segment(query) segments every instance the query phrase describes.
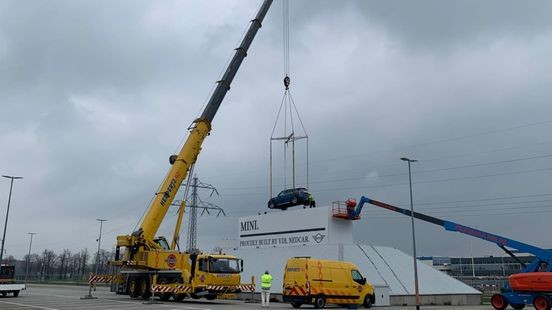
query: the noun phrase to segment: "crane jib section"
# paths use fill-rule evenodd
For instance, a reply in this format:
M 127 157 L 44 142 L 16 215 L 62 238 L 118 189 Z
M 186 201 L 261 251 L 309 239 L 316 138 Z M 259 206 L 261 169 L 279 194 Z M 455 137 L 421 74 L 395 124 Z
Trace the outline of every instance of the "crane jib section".
M 185 143 L 173 163 L 166 178 L 163 182 L 159 191 L 149 207 L 139 229 L 133 235 L 139 235 L 147 241 L 152 241 L 164 218 L 180 186 L 187 175 L 190 168 L 195 162 L 200 151 L 204 139 L 209 133 L 211 129 L 211 123 L 233 80 L 258 30 L 261 28 L 262 22 L 273 0 L 265 0 L 261 6 L 256 16 L 252 21 L 240 45 L 236 50 L 222 77 L 214 91 L 200 118 L 195 121 L 195 125 L 191 130 L 189 135 Z M 152 242 L 147 242 L 154 246 Z
M 187 175 L 188 170 L 195 161 L 200 152 L 203 141 L 210 131 L 210 124 L 205 120 L 197 120 L 188 137 L 185 143 L 172 166 L 168 174 L 155 198 L 152 202 L 144 218 L 140 227 L 142 231 L 142 237 L 147 240 L 153 240 L 155 235 L 176 195 L 178 189 Z

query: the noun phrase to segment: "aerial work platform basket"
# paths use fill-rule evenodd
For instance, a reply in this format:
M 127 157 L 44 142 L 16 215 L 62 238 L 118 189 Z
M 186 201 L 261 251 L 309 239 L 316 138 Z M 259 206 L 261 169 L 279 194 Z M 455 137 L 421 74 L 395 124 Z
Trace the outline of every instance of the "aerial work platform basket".
M 357 214 L 355 209 L 356 205 L 356 200 L 352 199 L 349 199 L 345 201 L 336 201 L 332 202 L 332 213 L 333 217 L 339 218 L 347 220 L 360 220 L 360 214 Z

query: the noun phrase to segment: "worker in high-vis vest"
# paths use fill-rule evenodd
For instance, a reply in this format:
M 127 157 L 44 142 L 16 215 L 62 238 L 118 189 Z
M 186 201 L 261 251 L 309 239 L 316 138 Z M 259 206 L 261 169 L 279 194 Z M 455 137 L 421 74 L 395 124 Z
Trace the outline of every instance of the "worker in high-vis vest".
M 266 270 L 264 274 L 261 277 L 261 295 L 262 305 L 263 309 L 264 307 L 268 308 L 269 306 L 270 294 L 271 283 L 273 278 L 270 274 L 268 270 Z

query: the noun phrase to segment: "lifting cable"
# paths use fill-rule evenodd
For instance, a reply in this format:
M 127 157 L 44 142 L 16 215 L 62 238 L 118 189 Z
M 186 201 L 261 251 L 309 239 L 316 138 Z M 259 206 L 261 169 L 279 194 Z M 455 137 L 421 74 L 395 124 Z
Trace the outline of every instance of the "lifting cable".
M 284 188 L 288 188 L 287 181 L 288 183 L 287 159 L 288 149 L 291 143 L 292 174 L 291 178 L 292 182 L 292 187 L 296 187 L 295 180 L 295 140 L 307 139 L 306 148 L 306 186 L 308 189 L 309 183 L 308 152 L 308 137 L 303 123 L 293 99 L 290 89 L 291 80 L 290 75 L 290 25 L 289 0 L 283 0 L 283 10 L 282 14 L 283 18 L 283 54 L 284 62 L 283 66 L 284 76 L 283 80 L 284 86 L 284 94 L 278 112 L 271 136 L 270 155 L 270 196 L 272 197 L 273 178 L 272 169 L 272 143 L 275 139 L 283 141 L 283 182 Z M 275 137 L 275 133 L 279 118 L 283 113 L 283 136 Z M 294 113 L 300 123 L 303 133 L 298 136 L 295 127 Z

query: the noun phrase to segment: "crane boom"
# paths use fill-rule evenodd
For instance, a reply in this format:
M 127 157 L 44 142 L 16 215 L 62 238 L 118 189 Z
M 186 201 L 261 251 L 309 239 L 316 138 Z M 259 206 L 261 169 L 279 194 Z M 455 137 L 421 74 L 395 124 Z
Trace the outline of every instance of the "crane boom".
M 225 72 L 210 98 L 200 118 L 195 120 L 193 125 L 190 129 L 190 133 L 185 143 L 181 149 L 178 155 L 172 155 L 170 161 L 172 166 L 150 206 L 138 230 L 133 233 L 134 236 L 140 238 L 152 247 L 156 247 L 152 241 L 164 218 L 179 188 L 186 176 L 191 165 L 194 164 L 200 151 L 204 139 L 209 133 L 211 129 L 211 123 L 223 100 L 243 60 L 247 56 L 247 52 L 273 0 L 265 0 L 263 3 L 256 16 L 252 21 L 239 47 L 235 49 L 235 52 Z

